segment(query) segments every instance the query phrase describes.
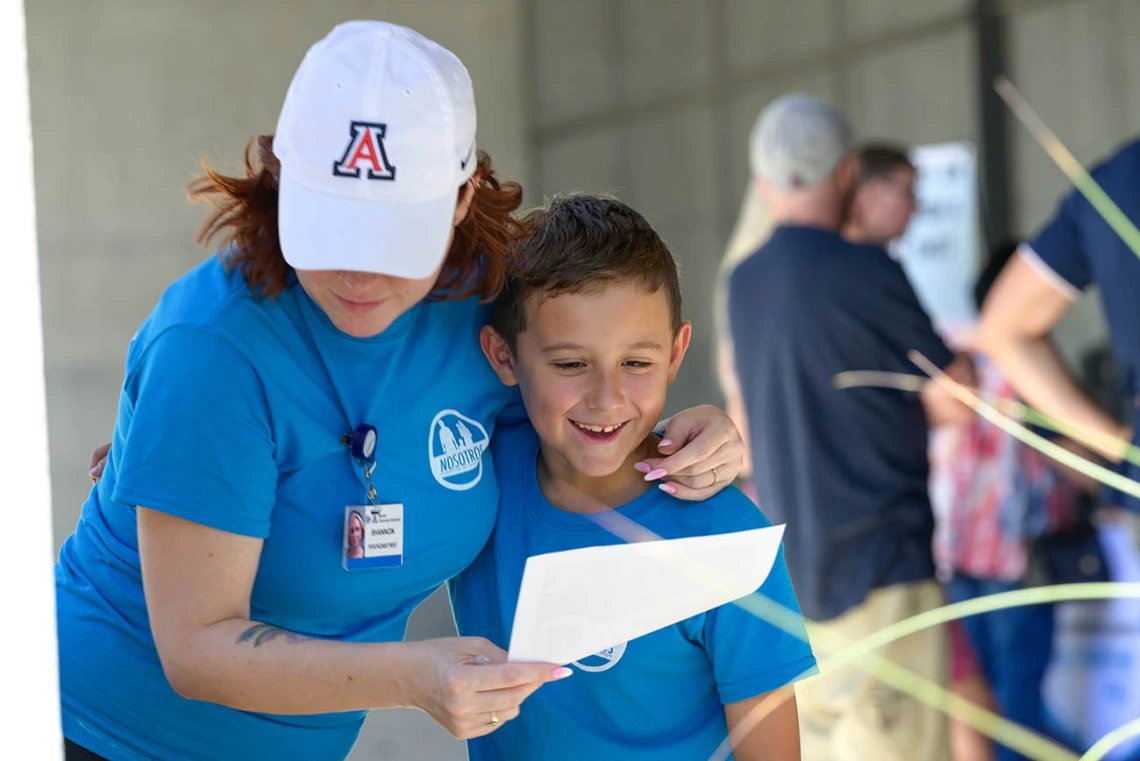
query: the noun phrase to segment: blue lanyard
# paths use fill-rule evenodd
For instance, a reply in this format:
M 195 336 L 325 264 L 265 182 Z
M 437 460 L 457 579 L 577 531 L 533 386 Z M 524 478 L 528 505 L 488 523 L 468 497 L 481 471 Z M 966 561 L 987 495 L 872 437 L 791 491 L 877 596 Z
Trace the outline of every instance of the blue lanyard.
M 378 435 L 375 427 L 365 422 L 356 426 L 351 433 L 343 434 L 340 438 L 340 443 L 350 448 L 352 458 L 361 467 L 364 477 L 368 505 L 377 505 L 377 492 L 371 478 L 376 466 L 375 451 Z M 311 310 L 315 308 L 302 286 L 298 282 L 297 287 L 300 291 L 298 298 L 302 315 L 309 332 L 309 337 L 321 362 L 322 368 L 333 389 L 347 424 L 352 427 L 352 414 L 346 396 L 336 378 L 320 344 L 314 324 L 315 317 Z

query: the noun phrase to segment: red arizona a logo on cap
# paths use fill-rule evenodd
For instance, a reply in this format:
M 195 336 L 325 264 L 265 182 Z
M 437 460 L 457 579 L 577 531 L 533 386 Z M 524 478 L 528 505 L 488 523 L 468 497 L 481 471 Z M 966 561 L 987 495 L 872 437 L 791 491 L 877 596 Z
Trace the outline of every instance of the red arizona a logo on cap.
M 359 178 L 363 167 L 367 167 L 367 180 L 395 180 L 396 168 L 390 164 L 385 151 L 384 140 L 387 124 L 352 121 L 350 125 L 350 140 L 340 160 L 333 163 L 333 174 L 337 176 Z

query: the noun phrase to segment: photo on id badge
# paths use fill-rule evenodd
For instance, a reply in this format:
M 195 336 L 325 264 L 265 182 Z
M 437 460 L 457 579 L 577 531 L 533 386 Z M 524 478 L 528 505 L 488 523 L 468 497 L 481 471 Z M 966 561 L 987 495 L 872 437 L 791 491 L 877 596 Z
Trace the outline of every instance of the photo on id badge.
M 399 567 L 402 563 L 403 537 L 403 504 L 386 504 L 380 505 L 348 506 L 345 510 L 342 561 L 343 567 L 350 571 L 369 569 Z

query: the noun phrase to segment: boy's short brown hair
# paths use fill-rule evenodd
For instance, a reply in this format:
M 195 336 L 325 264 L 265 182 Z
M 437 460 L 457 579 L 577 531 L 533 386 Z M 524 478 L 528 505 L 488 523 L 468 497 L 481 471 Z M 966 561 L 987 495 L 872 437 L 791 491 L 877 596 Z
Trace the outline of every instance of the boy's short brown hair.
M 526 305 L 531 295 L 538 294 L 541 298 L 586 291 L 619 282 L 640 282 L 650 294 L 664 288 L 669 307 L 672 330 L 675 336 L 682 324 L 682 300 L 678 268 L 670 249 L 643 216 L 616 198 L 598 195 L 575 194 L 556 198 L 546 206 L 530 210 L 521 217 L 527 234 L 515 244 L 515 253 L 508 267 L 505 286 L 495 302 L 493 325 L 514 352 L 518 335 L 526 330 Z

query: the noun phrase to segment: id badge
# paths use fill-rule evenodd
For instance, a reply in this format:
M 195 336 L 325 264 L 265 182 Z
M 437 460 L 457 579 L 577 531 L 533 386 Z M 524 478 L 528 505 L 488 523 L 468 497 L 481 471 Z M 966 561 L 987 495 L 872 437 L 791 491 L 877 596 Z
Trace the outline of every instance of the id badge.
M 403 547 L 403 504 L 398 504 L 346 506 L 342 565 L 348 571 L 381 568 L 394 568 L 402 565 Z

